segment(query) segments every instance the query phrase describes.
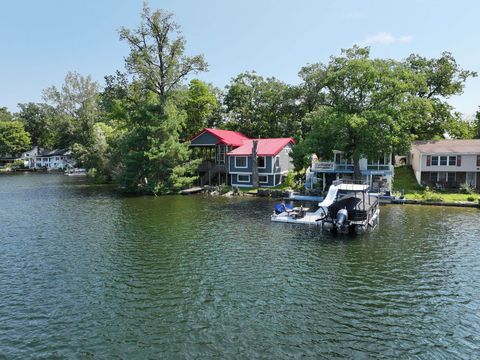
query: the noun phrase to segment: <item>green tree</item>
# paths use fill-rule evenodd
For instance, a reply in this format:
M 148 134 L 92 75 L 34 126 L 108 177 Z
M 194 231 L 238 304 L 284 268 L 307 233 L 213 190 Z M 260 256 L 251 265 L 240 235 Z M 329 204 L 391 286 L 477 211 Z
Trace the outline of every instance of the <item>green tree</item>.
M 6 107 L 0 107 L 0 121 L 4 122 L 5 121 L 12 121 L 14 120 L 13 116 L 8 110 Z
M 465 131 L 467 127 L 453 110 L 452 106 L 445 101 L 452 96 L 462 94 L 467 78 L 478 76 L 476 72 L 462 69 L 457 63 L 451 53 L 447 52 L 443 52 L 439 58 L 433 58 L 429 59 L 415 54 L 410 55 L 404 62 L 407 67 L 414 73 L 414 80 L 415 85 L 413 93 L 416 99 L 407 105 L 412 107 L 410 123 L 411 125 L 410 132 L 414 135 L 416 139 L 427 140 L 438 136 L 442 137 L 445 132 L 454 132 L 457 136 L 463 132 L 466 137 Z
M 126 41 L 130 48 L 130 53 L 126 60 L 126 67 L 136 80 L 125 88 L 126 92 L 121 99 L 113 101 L 113 109 L 111 113 L 120 123 L 118 134 L 115 143 L 115 150 L 112 157 L 112 165 L 115 179 L 126 191 L 137 192 L 146 192 L 160 194 L 176 190 L 192 183 L 195 178 L 189 175 L 195 165 L 190 159 L 188 144 L 180 141 L 180 134 L 185 125 L 185 113 L 178 110 L 172 99 L 172 93 L 181 86 L 184 79 L 189 75 L 206 69 L 207 65 L 201 55 L 191 57 L 184 55 L 185 41 L 179 33 L 179 27 L 172 19 L 172 14 L 159 10 L 151 12 L 147 5 L 144 5 L 141 24 L 137 29 L 132 30 L 124 28 L 119 29 L 120 39 Z
M 0 154 L 4 155 L 8 154 L 12 155 L 28 150 L 31 143 L 29 135 L 25 130 L 22 123 L 18 121 L 0 121 Z
M 114 129 L 107 124 L 99 122 L 94 124 L 93 127 L 92 138 L 88 147 L 77 143 L 74 144 L 72 149 L 79 164 L 89 170 L 88 176 L 96 182 L 103 183 L 109 181 L 111 177 L 110 158 L 112 149 L 110 144 L 114 135 Z
M 120 40 L 125 40 L 130 48 L 130 53 L 126 60 L 126 68 L 144 84 L 145 88 L 156 93 L 161 101 L 165 101 L 170 92 L 180 85 L 187 75 L 207 70 L 208 66 L 204 59 L 203 55 L 185 56 L 185 39 L 179 34 L 180 26 L 173 19 L 173 14 L 162 10 L 151 11 L 145 2 L 141 16 L 142 21 L 138 29 L 119 28 Z
M 51 148 L 55 146 L 55 138 L 58 130 L 55 126 L 55 120 L 56 114 L 54 108 L 44 103 L 31 103 L 17 104 L 21 111 L 16 114 L 16 118 L 24 124 L 25 129 L 30 135 L 32 144 L 46 148 Z
M 43 97 L 46 102 L 54 108 L 56 112 L 54 126 L 57 129 L 55 143 L 60 147 L 71 147 L 76 143 L 86 146 L 92 141 L 93 127 L 95 123 L 102 120 L 99 108 L 99 84 L 92 80 L 91 76 L 83 76 L 75 72 L 70 72 L 65 76 L 65 80 L 60 89 L 54 86 L 48 88 L 43 91 Z
M 182 135 L 182 140 L 187 140 L 202 129 L 206 127 L 211 127 L 220 121 L 220 102 L 213 88 L 201 80 L 194 79 L 189 84 L 188 88 L 185 92 L 184 108 L 186 112 L 186 116 L 185 129 Z
M 300 108 L 296 103 L 296 98 L 298 94 L 294 88 L 274 78 L 264 78 L 254 72 L 246 72 L 240 74 L 232 80 L 226 89 L 226 94 L 224 99 L 224 103 L 227 115 L 227 125 L 230 129 L 242 132 L 249 136 L 260 137 L 279 137 L 292 136 L 300 137 L 305 129 L 302 128 L 301 117 L 299 113 Z
M 343 151 L 347 157 L 353 158 L 356 178 L 360 178 L 359 159 L 363 156 L 376 158 L 395 149 L 400 152 L 408 150 L 410 137 L 406 129 L 405 119 L 400 110 L 403 102 L 407 101 L 413 88 L 411 72 L 402 64 L 393 60 L 369 59 L 369 48 L 354 47 L 343 51 L 340 57 L 331 57 L 329 64 L 314 64 L 303 68 L 300 73 L 306 83 L 305 87 L 316 90 L 316 110 L 308 115 L 308 119 L 313 123 L 313 128 L 303 146 L 303 150 L 314 152 L 324 157 L 331 157 L 334 149 Z M 298 158 L 302 159 L 301 154 L 293 154 Z

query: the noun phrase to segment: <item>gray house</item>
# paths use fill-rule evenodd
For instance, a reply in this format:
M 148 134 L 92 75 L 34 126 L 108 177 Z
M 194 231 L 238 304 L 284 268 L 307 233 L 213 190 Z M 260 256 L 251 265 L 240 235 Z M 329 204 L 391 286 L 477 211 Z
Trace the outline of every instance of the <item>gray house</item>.
M 259 185 L 262 187 L 273 187 L 281 184 L 284 177 L 293 167 L 289 153 L 293 144 L 295 143 L 293 138 L 272 138 L 268 139 L 257 139 L 257 163 L 259 178 Z M 243 145 L 227 153 L 228 163 L 228 172 L 231 177 L 231 185 L 241 187 L 253 187 L 252 170 L 252 161 L 253 139 L 243 141 Z
M 230 182 L 228 171 L 226 154 L 242 145 L 244 141 L 250 138 L 238 132 L 218 129 L 205 128 L 200 132 L 193 136 L 190 142 L 190 147 L 193 151 L 196 158 L 200 158 L 203 160 L 198 168 L 199 178 L 199 185 L 212 184 L 229 184 Z

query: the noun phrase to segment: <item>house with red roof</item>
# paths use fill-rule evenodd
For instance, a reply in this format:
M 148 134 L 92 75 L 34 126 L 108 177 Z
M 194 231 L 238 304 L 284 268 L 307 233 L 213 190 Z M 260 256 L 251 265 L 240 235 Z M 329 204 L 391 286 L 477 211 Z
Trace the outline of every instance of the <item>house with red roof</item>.
M 201 131 L 192 137 L 190 141 L 190 147 L 193 151 L 196 158 L 200 158 L 203 160 L 198 168 L 199 178 L 199 185 L 224 184 L 230 184 L 230 180 L 228 172 L 227 161 L 227 153 L 243 145 L 243 142 L 250 139 L 243 134 L 234 131 L 206 128 Z
M 257 158 L 257 164 L 259 179 L 259 185 L 262 187 L 273 187 L 281 184 L 284 177 L 290 170 L 293 170 L 293 165 L 289 154 L 295 142 L 293 138 L 268 138 L 266 139 L 252 139 L 244 140 L 242 145 L 227 153 L 228 163 L 228 172 L 230 176 L 232 186 L 245 187 L 253 187 L 253 181 L 252 177 L 253 173 L 252 162 L 253 142 L 257 140 L 257 146 L 256 150 Z

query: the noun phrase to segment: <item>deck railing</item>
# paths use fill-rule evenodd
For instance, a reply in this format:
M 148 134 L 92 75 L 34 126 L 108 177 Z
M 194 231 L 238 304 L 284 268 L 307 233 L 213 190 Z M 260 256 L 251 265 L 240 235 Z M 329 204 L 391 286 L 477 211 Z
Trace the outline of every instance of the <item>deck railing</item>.
M 315 170 L 349 170 L 353 171 L 355 165 L 351 164 L 347 164 L 343 163 L 344 164 L 339 164 L 332 162 L 316 162 L 312 164 L 312 169 Z
M 354 171 L 354 165 L 352 164 L 340 163 L 340 164 L 332 162 L 316 162 L 312 164 L 312 170 L 317 171 L 327 170 Z M 393 171 L 393 165 L 388 165 L 368 164 L 366 170 L 375 171 Z M 361 170 L 365 170 L 363 167 Z

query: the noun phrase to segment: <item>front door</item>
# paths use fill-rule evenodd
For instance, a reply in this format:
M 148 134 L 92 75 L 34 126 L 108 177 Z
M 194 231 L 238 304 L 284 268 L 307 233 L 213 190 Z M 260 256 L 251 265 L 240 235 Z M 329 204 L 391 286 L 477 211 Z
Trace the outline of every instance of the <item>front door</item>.
M 474 172 L 467 172 L 466 175 L 466 181 L 469 186 L 475 188 L 476 186 L 476 173 Z

